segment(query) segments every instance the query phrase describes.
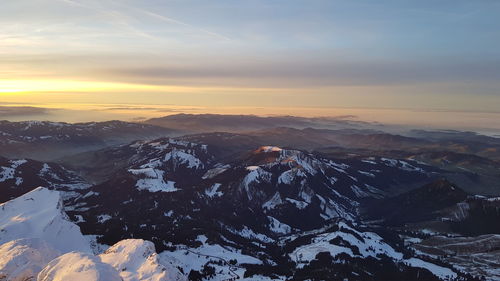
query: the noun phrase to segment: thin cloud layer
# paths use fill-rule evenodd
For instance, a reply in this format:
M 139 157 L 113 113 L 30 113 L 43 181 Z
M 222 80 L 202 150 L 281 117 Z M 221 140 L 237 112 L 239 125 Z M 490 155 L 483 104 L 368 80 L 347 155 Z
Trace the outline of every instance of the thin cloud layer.
M 45 115 L 49 114 L 50 110 L 51 109 L 38 107 L 24 106 L 0 106 L 0 117 L 5 118 L 15 116 L 28 116 L 41 115 Z

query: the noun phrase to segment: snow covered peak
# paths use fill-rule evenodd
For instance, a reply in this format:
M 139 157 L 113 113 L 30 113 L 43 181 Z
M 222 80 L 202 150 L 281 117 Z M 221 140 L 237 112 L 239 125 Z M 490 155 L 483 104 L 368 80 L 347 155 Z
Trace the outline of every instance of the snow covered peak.
M 194 154 L 194 153 L 190 151 L 186 152 L 184 150 L 172 149 L 172 151 L 171 151 L 165 155 L 164 160 L 165 161 L 172 161 L 176 167 L 177 166 L 183 165 L 189 168 L 194 168 L 199 169 L 204 167 L 202 161 L 192 154 Z
M 255 151 L 259 153 L 262 152 L 266 153 L 273 152 L 278 152 L 283 150 L 279 147 L 273 146 L 263 146 L 261 147 Z
M 300 169 L 310 174 L 314 174 L 323 167 L 325 167 L 326 163 L 313 155 L 303 151 L 290 149 L 283 149 L 273 146 L 263 146 L 253 152 L 255 153 L 250 160 L 252 164 L 262 166 L 272 167 L 277 165 Z
M 138 141 L 126 147 L 128 148 L 121 147 L 116 150 L 118 154 L 123 153 L 126 158 L 131 159 L 130 164 L 127 169 L 129 173 L 133 174 L 137 180 L 135 185 L 140 190 L 146 190 L 152 192 L 171 192 L 178 191 L 178 180 L 183 181 L 189 177 L 202 175 L 206 172 L 205 169 L 208 165 L 212 156 L 208 153 L 206 145 L 187 142 L 165 138 L 152 141 Z M 128 151 L 130 147 L 133 151 Z
M 115 269 L 108 264 L 101 262 L 98 257 L 91 254 L 76 252 L 72 252 L 61 256 L 51 261 L 38 275 L 38 281 L 69 281 L 67 280 L 76 281 L 121 281 L 123 280 Z
M 35 280 L 39 272 L 52 260 L 60 255 L 60 252 L 55 249 L 43 240 L 34 238 L 30 239 L 20 239 L 11 241 L 0 246 L 0 279 L 5 280 L 16 281 Z
M 0 205 L 0 244 L 22 238 L 41 238 L 45 240 L 50 244 L 63 253 L 73 251 L 91 252 L 90 246 L 81 233 L 79 227 L 75 224 L 69 221 L 63 210 L 63 206 L 59 192 L 49 190 L 43 187 L 39 187 L 17 198 L 9 201 Z
M 119 272 L 124 281 L 160 281 L 181 280 L 185 279 L 176 268 L 167 268 L 160 264 L 154 245 L 152 242 L 139 239 L 126 239 L 115 244 L 104 253 L 100 255 L 101 261 L 110 264 Z

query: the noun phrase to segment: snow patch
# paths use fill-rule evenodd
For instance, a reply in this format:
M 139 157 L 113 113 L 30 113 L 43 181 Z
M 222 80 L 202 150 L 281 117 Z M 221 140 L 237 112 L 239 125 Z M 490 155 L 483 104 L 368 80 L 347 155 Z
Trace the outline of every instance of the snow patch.
M 280 205 L 284 203 L 283 202 L 279 193 L 280 192 L 276 192 L 271 198 L 262 205 L 262 208 L 268 210 L 274 209 L 275 207 Z
M 182 150 L 173 149 L 173 150 L 166 154 L 164 158 L 164 161 L 171 161 L 173 162 L 175 166 L 185 165 L 188 168 L 194 168 L 199 169 L 204 167 L 204 166 L 200 159 Z
M 258 150 L 263 152 L 266 153 L 273 152 L 277 152 L 282 151 L 282 149 L 278 147 L 274 146 L 263 146 Z
M 205 194 L 210 198 L 220 197 L 224 194 L 220 191 L 218 191 L 218 188 L 222 185 L 219 183 L 214 183 L 209 189 L 205 190 Z
M 269 227 L 270 230 L 275 233 L 280 234 L 287 234 L 291 233 L 292 229 L 290 226 L 281 222 L 275 218 L 270 216 L 266 217 L 270 220 Z
M 179 190 L 175 186 L 175 182 L 171 181 L 164 181 L 164 171 L 157 169 L 146 167 L 139 169 L 128 169 L 129 172 L 135 175 L 141 175 L 145 177 L 136 181 L 136 187 L 140 190 L 146 190 L 152 192 L 159 192 L 157 191 L 166 192 L 173 192 Z
M 106 214 L 102 214 L 102 215 L 97 216 L 98 223 L 103 223 L 111 219 L 112 218 L 111 216 Z

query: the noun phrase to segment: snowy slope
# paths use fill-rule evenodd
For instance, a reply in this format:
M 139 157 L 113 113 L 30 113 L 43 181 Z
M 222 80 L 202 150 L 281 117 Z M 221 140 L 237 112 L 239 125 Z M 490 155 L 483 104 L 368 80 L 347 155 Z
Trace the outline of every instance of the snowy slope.
M 196 239 L 202 244 L 198 247 L 188 247 L 184 245 L 177 245 L 175 250 L 164 251 L 160 253 L 160 259 L 163 264 L 169 264 L 174 267 L 181 267 L 186 274 L 192 271 L 202 271 L 207 266 L 214 267 L 217 274 L 209 279 L 216 281 L 241 279 L 244 275 L 245 271 L 243 264 L 262 264 L 262 261 L 254 257 L 242 254 L 240 250 L 217 244 L 209 244 L 206 236 L 201 235 Z M 230 259 L 236 262 L 233 264 L 229 263 Z
M 177 268 L 164 266 L 159 263 L 159 258 L 155 250 L 154 244 L 149 241 L 145 241 L 141 239 L 126 239 L 115 244 L 104 253 L 99 256 L 102 262 L 112 265 L 120 274 L 124 281 L 170 281 L 185 280 L 186 278 L 181 274 Z
M 91 252 L 90 246 L 81 233 L 79 227 L 73 223 L 69 221 L 63 210 L 63 206 L 59 192 L 46 189 L 42 187 L 38 188 L 6 203 L 0 204 L 0 243 L 4 243 L 21 238 L 42 238 L 58 250 L 64 253 L 74 251 Z
M 443 280 L 450 280 L 457 277 L 457 274 L 450 269 L 445 267 L 439 266 L 429 262 L 427 262 L 417 258 L 409 258 L 411 259 L 404 260 L 404 263 L 412 267 L 414 267 L 423 268 L 428 270 L 434 274 L 434 275 Z
M 18 281 L 35 280 L 39 272 L 53 259 L 59 256 L 60 252 L 55 249 L 43 240 L 35 238 L 30 239 L 20 239 L 11 241 L 0 246 L 0 280 Z
M 346 254 L 352 257 L 373 257 L 377 258 L 381 254 L 397 260 L 402 259 L 402 254 L 397 252 L 389 245 L 385 243 L 381 237 L 374 233 L 370 232 L 360 232 L 343 222 L 339 222 L 337 231 L 322 233 L 313 238 L 310 243 L 299 247 L 289 254 L 290 258 L 296 262 L 301 266 L 315 259 L 316 255 L 321 252 L 329 252 L 332 257 L 342 253 Z
M 78 191 L 91 186 L 74 172 L 66 169 L 58 164 L 50 163 L 45 163 L 28 159 L 8 159 L 0 156 L 0 203 L 6 202 L 32 190 L 38 186 L 43 186 L 48 188 L 57 190 L 62 192 L 63 201 L 67 202 L 79 195 Z
M 372 232 L 361 232 L 343 222 L 338 222 L 336 231 L 329 231 L 315 235 L 307 244 L 299 246 L 289 254 L 290 258 L 297 263 L 297 268 L 302 268 L 317 258 L 317 254 L 328 252 L 339 263 L 345 262 L 345 256 L 352 258 L 361 258 L 365 259 L 369 257 L 379 259 L 383 256 L 390 258 L 395 262 L 404 264 L 409 267 L 422 268 L 430 271 L 433 275 L 442 280 L 451 280 L 459 275 L 451 269 L 434 264 L 415 257 L 404 259 L 403 254 L 397 251 L 388 244 L 384 242 L 380 236 Z
M 39 274 L 37 280 L 40 281 L 116 281 L 122 281 L 122 279 L 117 271 L 111 266 L 100 261 L 98 257 L 90 254 L 77 252 L 70 252 L 59 257 L 51 261 Z

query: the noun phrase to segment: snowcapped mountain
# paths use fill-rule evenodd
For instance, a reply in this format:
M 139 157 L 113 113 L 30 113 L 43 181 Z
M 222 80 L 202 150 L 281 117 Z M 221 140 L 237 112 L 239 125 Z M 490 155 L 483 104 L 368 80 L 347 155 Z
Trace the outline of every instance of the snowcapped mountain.
M 330 219 L 341 217 L 351 221 L 356 217 L 358 201 L 383 197 L 389 181 L 380 175 L 397 172 L 401 175 L 400 180 L 406 177 L 424 180 L 432 176 L 432 168 L 416 163 L 383 158 L 345 162 L 339 162 L 302 151 L 263 146 L 253 151 L 242 153 L 229 162 L 219 162 L 210 146 L 172 139 L 161 139 L 152 141 L 142 141 L 100 152 L 119 167 L 109 180 L 90 188 L 88 194 L 75 201 L 79 208 L 69 211 L 69 215 L 79 215 L 84 218 L 80 225 L 88 234 L 92 228 L 97 230 L 109 244 L 125 238 L 125 233 L 152 233 L 161 229 L 164 236 L 152 239 L 161 250 L 168 241 L 167 237 L 179 231 L 177 227 L 199 223 L 199 227 L 218 228 L 222 225 L 230 225 L 229 235 L 249 231 L 271 237 L 276 237 L 290 232 L 317 228 Z M 234 222 L 234 215 L 240 216 L 245 223 Z M 200 233 L 192 232 L 190 239 L 194 241 Z
M 32 183 L 45 185 L 56 191 L 38 188 L 0 206 L 0 241 L 9 257 L 5 264 L 25 259 L 24 249 L 42 252 L 49 250 L 33 242 L 10 242 L 17 239 L 40 238 L 63 256 L 27 266 L 26 272 L 41 270 L 39 280 L 75 279 L 97 274 L 112 280 L 272 280 L 475 280 L 453 266 L 453 260 L 436 257 L 415 249 L 429 237 L 422 228 L 409 229 L 405 224 L 412 216 L 439 219 L 449 218 L 450 223 L 462 223 L 478 214 L 478 200 L 494 202 L 493 198 L 472 197 L 447 181 L 436 181 L 448 172 L 418 158 L 389 156 L 384 154 L 335 154 L 268 145 L 262 146 L 261 139 L 247 135 L 227 133 L 213 133 L 180 137 L 137 141 L 68 157 L 63 162 L 78 172 L 81 177 L 57 164 L 5 159 L 1 163 L 5 189 L 30 191 Z M 394 210 L 404 219 L 398 229 L 383 223 L 394 217 Z M 67 253 L 73 245 L 66 243 L 70 237 L 82 242 L 82 249 Z M 376 206 L 369 221 L 363 221 L 370 206 Z M 413 139 L 389 138 L 396 142 L 413 142 Z M 479 216 L 487 217 L 491 209 L 485 209 Z M 373 139 L 382 143 L 386 137 L 378 136 Z
M 175 267 L 161 264 L 153 243 L 138 239 L 126 239 L 115 244 L 99 256 L 102 262 L 112 265 L 117 270 L 124 281 L 134 281 L 138 280 L 151 281 L 178 281 L 187 279 Z
M 110 245 L 129 238 L 151 240 L 160 252 L 160 260 L 166 260 L 165 264 L 181 268 L 183 274 L 193 280 L 215 279 L 222 280 L 238 276 L 258 280 L 265 275 L 285 278 L 310 272 L 316 266 L 318 253 L 329 252 L 336 267 L 349 260 L 370 273 L 370 267 L 392 265 L 394 277 L 419 280 L 419 273 L 408 268 L 427 268 L 426 280 L 438 279 L 442 277 L 438 271 L 429 270 L 434 264 L 428 261 L 403 258 L 403 252 L 392 243 L 385 242 L 383 238 L 359 226 L 358 209 L 363 202 L 384 198 L 398 183 L 433 180 L 437 169 L 414 161 L 379 157 L 347 159 L 334 159 L 299 150 L 267 146 L 237 153 L 230 158 L 218 157 L 221 147 L 189 142 L 184 139 L 160 139 L 152 141 L 140 141 L 94 153 L 92 157 L 106 157 L 105 161 L 114 162 L 115 166 L 109 179 L 89 188 L 87 194 L 74 201 L 78 207 L 67 212 L 77 222 L 85 234 L 98 235 L 98 242 Z M 454 276 L 459 274 L 445 266 L 440 266 L 442 270 Z M 368 268 L 361 261 L 370 258 L 374 261 Z M 390 178 L 390 174 L 399 176 L 397 182 Z M 295 257 L 299 254 L 309 258 L 300 260 Z M 286 272 L 285 268 L 297 268 L 292 272 Z M 348 240 L 352 235 L 356 240 Z
M 98 256 L 93 256 L 89 239 L 84 237 L 81 233 L 78 226 L 69 221 L 62 208 L 62 201 L 59 192 L 40 187 L 33 190 L 19 197 L 0 205 L 0 280 L 41 280 L 48 281 L 58 280 L 107 281 L 111 280 L 140 281 L 164 281 L 185 280 L 185 276 L 180 273 L 178 269 L 167 264 L 161 264 L 153 244 L 148 241 L 133 239 L 124 240 L 112 246 L 105 252 Z

